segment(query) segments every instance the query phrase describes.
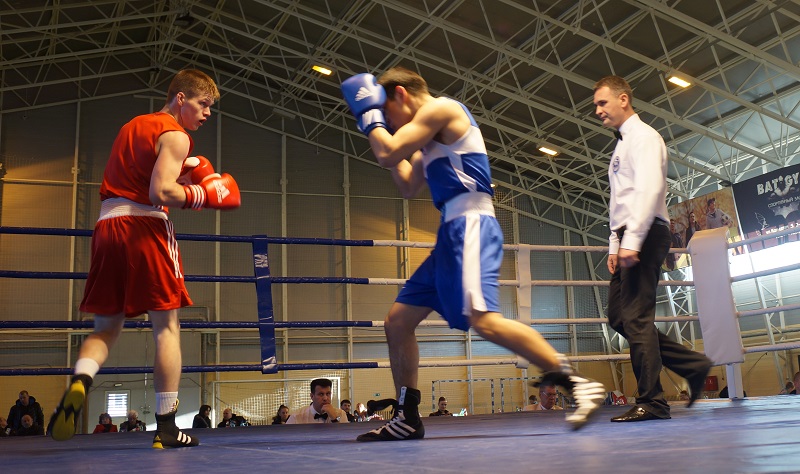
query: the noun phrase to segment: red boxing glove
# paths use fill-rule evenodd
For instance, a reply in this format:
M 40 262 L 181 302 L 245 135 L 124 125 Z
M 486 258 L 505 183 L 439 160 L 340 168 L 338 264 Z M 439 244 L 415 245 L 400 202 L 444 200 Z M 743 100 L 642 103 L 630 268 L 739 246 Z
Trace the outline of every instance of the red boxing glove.
M 189 185 L 184 187 L 186 198 L 183 208 L 190 208 L 199 210 L 205 207 L 215 209 L 228 210 L 240 207 L 241 203 L 241 197 L 238 185 L 230 174 L 224 173 L 221 176 L 205 178 L 202 183 Z
M 185 186 L 193 184 L 199 184 L 211 177 L 221 177 L 215 171 L 210 161 L 204 156 L 199 155 L 197 156 L 187 157 L 184 161 L 177 182 Z

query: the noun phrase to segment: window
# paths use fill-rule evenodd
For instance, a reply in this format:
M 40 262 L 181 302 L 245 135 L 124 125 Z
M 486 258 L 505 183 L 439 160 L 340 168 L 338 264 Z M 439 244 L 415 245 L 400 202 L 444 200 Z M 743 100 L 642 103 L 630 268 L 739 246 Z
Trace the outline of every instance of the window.
M 129 410 L 129 406 L 130 390 L 120 390 L 118 391 L 105 391 L 106 405 L 105 412 L 109 414 L 112 418 L 117 417 L 126 417 Z

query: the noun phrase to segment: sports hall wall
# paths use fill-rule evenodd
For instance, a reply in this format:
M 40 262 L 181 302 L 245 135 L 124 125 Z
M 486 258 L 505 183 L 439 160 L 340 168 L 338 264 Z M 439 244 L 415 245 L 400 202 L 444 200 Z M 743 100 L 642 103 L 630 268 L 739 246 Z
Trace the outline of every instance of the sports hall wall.
M 344 140 L 364 139 L 338 133 L 310 131 L 283 132 L 284 119 L 263 123 L 248 122 L 245 111 L 226 110 L 224 99 L 204 128 L 192 134 L 195 154 L 206 155 L 218 170 L 234 175 L 242 191 L 242 208 L 229 212 L 173 210 L 170 215 L 179 234 L 257 235 L 354 239 L 398 239 L 433 242 L 440 217 L 425 195 L 410 201 L 400 199 L 388 172 L 376 166 L 368 153 L 348 157 L 336 152 Z M 0 225 L 92 229 L 99 210 L 98 190 L 110 146 L 120 126 L 132 117 L 161 108 L 161 99 L 118 97 L 0 115 L 0 159 L 8 172 L 1 182 Z M 339 371 L 290 371 L 269 376 L 256 372 L 183 374 L 180 405 L 190 418 L 204 402 L 219 410 L 265 394 L 270 417 L 285 397 L 295 406 L 302 406 L 308 379 L 319 376 L 337 377 L 340 395 L 356 402 L 394 396 L 388 368 Z M 270 245 L 269 254 L 272 275 L 406 278 L 428 253 L 427 249 Z M 273 285 L 275 321 L 314 321 L 383 320 L 399 288 L 393 286 L 327 284 Z M 605 245 L 607 227 L 589 229 L 582 235 L 568 229 L 581 228 L 578 217 L 499 186 L 495 202 L 507 243 Z M 387 349 L 382 329 L 277 330 L 278 363 L 301 363 L 387 360 Z M 524 406 L 528 388 L 512 379 L 537 375 L 511 366 L 421 368 L 420 383 L 424 399 L 433 398 L 437 380 L 509 379 L 502 408 L 489 396 L 488 382 L 448 382 L 439 384 L 454 408 L 469 406 L 479 413 Z M 4 279 L 0 285 L 0 308 L 3 320 L 84 320 L 93 316 L 78 311 L 85 281 Z M 31 271 L 87 272 L 90 239 L 78 237 L 0 235 L 0 269 Z M 72 330 L 0 331 L 0 364 L 2 368 L 71 366 L 86 331 Z M 260 360 L 259 336 L 256 330 L 187 330 L 182 335 L 183 365 L 254 364 Z M 257 321 L 255 288 L 250 283 L 187 283 L 194 305 L 181 311 L 182 320 Z M 253 276 L 252 252 L 249 244 L 182 241 L 180 245 L 186 275 Z M 533 287 L 531 318 L 603 317 L 606 288 Z M 421 358 L 459 359 L 513 356 L 503 350 L 472 335 L 441 328 L 419 328 Z M 603 354 L 624 351 L 623 345 L 610 339 L 602 324 L 536 326 L 556 348 L 568 354 Z M 155 402 L 151 377 L 140 375 L 99 376 L 84 414 L 90 427 L 104 409 L 105 391 L 129 390 L 130 407 L 138 410 L 147 423 L 155 421 L 147 408 Z M 533 254 L 531 267 L 534 279 L 608 279 L 604 254 Z M 0 383 L 0 411 L 13 403 L 19 390 L 28 390 L 48 412 L 54 407 L 66 381 L 64 376 L 4 377 Z M 151 366 L 153 349 L 149 331 L 126 330 L 106 363 L 106 367 Z M 636 388 L 628 363 L 583 362 L 580 369 L 631 396 Z M 505 316 L 518 319 L 514 289 L 505 286 L 501 291 Z M 690 323 L 676 329 L 691 343 L 701 345 L 699 326 Z M 500 279 L 516 279 L 514 253 L 507 252 Z M 669 394 L 677 394 L 680 388 L 666 373 L 663 382 Z M 778 377 L 768 367 L 763 377 L 771 392 Z M 758 392 L 745 380 L 746 391 Z M 659 313 L 669 314 L 662 302 Z

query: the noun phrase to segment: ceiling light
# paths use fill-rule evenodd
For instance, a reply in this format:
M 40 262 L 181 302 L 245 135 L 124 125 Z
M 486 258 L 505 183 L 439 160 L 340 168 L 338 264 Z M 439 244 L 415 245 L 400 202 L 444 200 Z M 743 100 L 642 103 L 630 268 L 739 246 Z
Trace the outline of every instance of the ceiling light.
M 330 69 L 326 67 L 318 65 L 313 65 L 311 69 L 319 73 L 327 76 L 331 75 L 333 71 Z
M 547 146 L 541 146 L 537 149 L 545 154 L 550 156 L 553 157 L 558 156 L 559 152 Z
M 685 80 L 673 75 L 668 78 L 668 82 L 672 83 L 680 87 L 685 88 L 691 85 L 691 83 Z
M 182 28 L 187 28 L 193 24 L 194 19 L 191 15 L 188 7 L 184 7 L 175 19 L 173 23 L 175 27 L 176 26 Z
M 286 109 L 278 107 L 274 107 L 273 109 L 273 113 L 279 116 L 290 120 L 294 120 L 296 118 L 296 114 Z

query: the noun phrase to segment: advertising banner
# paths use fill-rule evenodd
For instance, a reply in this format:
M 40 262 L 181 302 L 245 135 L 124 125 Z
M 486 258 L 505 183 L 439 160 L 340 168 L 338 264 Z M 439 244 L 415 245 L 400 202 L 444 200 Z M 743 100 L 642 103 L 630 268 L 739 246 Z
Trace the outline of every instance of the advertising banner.
M 733 185 L 733 190 L 737 205 L 742 232 L 746 238 L 765 235 L 789 228 L 800 227 L 800 165 L 794 165 L 773 171 L 757 177 Z M 785 242 L 798 240 L 798 234 L 791 234 L 778 238 L 770 239 L 750 245 L 750 250 L 755 251 L 781 244 Z
M 668 207 L 670 219 L 670 229 L 672 236 L 671 248 L 685 248 L 696 231 L 728 226 L 732 242 L 740 240 L 739 233 L 739 224 L 736 216 L 733 191 L 729 187 L 700 197 L 685 201 Z M 663 270 L 670 271 L 690 265 L 688 254 L 677 254 L 669 253 L 662 266 Z

